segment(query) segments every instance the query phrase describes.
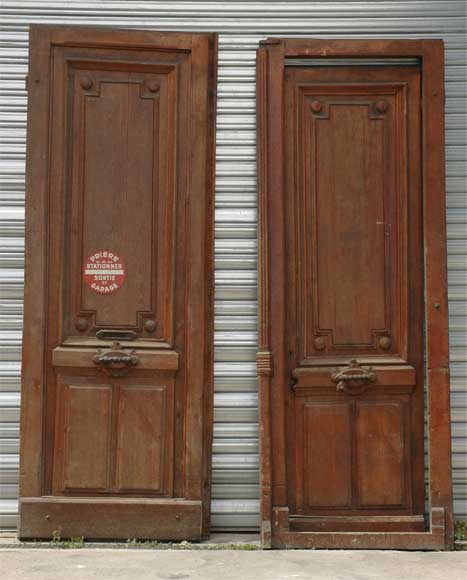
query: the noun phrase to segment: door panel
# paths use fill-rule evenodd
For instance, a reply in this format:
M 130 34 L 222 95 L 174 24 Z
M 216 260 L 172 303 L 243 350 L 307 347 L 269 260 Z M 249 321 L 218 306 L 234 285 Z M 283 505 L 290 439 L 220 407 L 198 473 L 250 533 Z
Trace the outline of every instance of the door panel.
M 409 176 L 407 157 L 407 134 L 408 82 L 411 88 L 410 97 L 416 103 L 419 97 L 417 70 L 405 70 L 391 82 L 391 75 L 372 73 L 373 83 L 360 70 L 340 68 L 328 71 L 294 68 L 286 70 L 286 97 L 294 108 L 286 119 L 286 132 L 290 135 L 288 172 L 290 187 L 295 187 L 296 197 L 289 216 L 290 234 L 290 254 L 296 253 L 296 269 L 289 276 L 297 281 L 298 347 L 302 363 L 321 354 L 325 356 L 396 354 L 407 360 L 408 281 L 407 276 L 407 183 Z M 419 174 L 415 170 L 414 195 L 419 191 Z M 418 120 L 413 119 L 413 133 L 418 133 Z M 411 148 L 419 149 L 415 140 Z
M 150 377 L 146 378 L 141 375 L 137 378 L 105 377 L 87 372 L 81 376 L 64 374 L 59 370 L 58 411 L 56 425 L 54 461 L 53 465 L 54 493 L 92 492 L 100 495 L 123 494 L 153 496 L 172 496 L 173 488 L 174 407 L 173 400 L 174 382 L 172 373 L 152 372 Z
M 356 431 L 355 452 L 357 463 L 356 469 L 358 501 L 359 507 L 401 507 L 407 505 L 407 491 L 405 483 L 408 456 L 406 448 L 409 442 L 406 433 L 407 425 L 406 410 L 407 402 L 362 400 L 356 402 L 356 410 L 355 425 Z
M 309 401 L 299 399 L 296 404 L 302 406 L 301 414 L 297 409 L 297 453 L 303 448 L 303 458 L 297 457 L 297 467 L 301 470 L 297 475 L 297 513 L 306 513 L 308 509 L 324 507 L 350 507 L 352 495 L 350 471 L 351 457 L 351 409 L 349 404 L 334 400 Z M 303 490 L 303 501 L 299 492 L 301 486 Z
M 388 220 L 384 215 L 383 194 L 385 189 L 392 189 L 391 184 L 384 184 L 384 167 L 390 168 L 392 159 L 383 159 L 383 148 L 391 155 L 393 149 L 384 142 L 389 140 L 382 117 L 375 114 L 363 99 L 339 94 L 339 100 L 332 96 L 319 95 L 327 107 L 327 113 L 307 115 L 310 126 L 303 127 L 312 143 L 305 142 L 304 154 L 315 166 L 312 170 L 315 183 L 309 183 L 306 190 L 314 210 L 313 227 L 309 229 L 317 236 L 310 241 L 312 250 L 311 263 L 316 265 L 316 287 L 311 286 L 310 290 L 314 296 L 318 321 L 315 329 L 314 348 L 328 341 L 331 349 L 355 348 L 374 349 L 375 335 L 386 332 L 385 267 L 386 260 L 385 225 Z M 349 309 L 360 312 L 359 318 L 348 317 Z M 341 171 L 335 171 L 335 159 L 342 160 Z M 349 141 L 355 145 L 348 149 Z M 329 228 L 329 223 L 334 223 L 334 228 Z
M 168 34 L 151 32 L 38 26 L 31 30 L 31 89 L 29 95 L 28 197 L 28 235 L 29 275 L 43 264 L 43 295 L 34 295 L 27 281 L 25 326 L 32 322 L 35 332 L 25 335 L 24 358 L 35 358 L 32 350 L 38 344 L 44 354 L 28 384 L 39 387 L 42 401 L 31 400 L 31 390 L 24 385 L 25 404 L 35 406 L 42 423 L 24 436 L 25 448 L 31 449 L 33 435 L 40 436 L 41 465 L 38 480 L 30 462 L 24 459 L 21 505 L 21 536 L 50 537 L 54 530 L 67 529 L 70 534 L 96 538 L 149 537 L 157 539 L 198 539 L 209 530 L 210 461 L 212 430 L 212 216 L 216 35 Z M 93 506 L 112 522 L 89 525 L 76 516 L 74 498 Z M 34 325 L 33 303 L 43 304 L 42 325 Z M 36 519 L 37 506 L 56 514 L 53 518 Z M 39 163 L 31 151 L 42 148 L 46 164 Z M 43 230 L 48 234 L 40 243 L 33 234 Z M 32 122 L 37 114 L 43 114 L 43 125 Z M 151 522 L 142 521 L 145 505 Z M 182 515 L 191 514 L 184 525 Z
M 66 56 L 70 76 L 67 117 L 73 141 L 73 148 L 70 155 L 70 193 L 67 210 L 69 223 L 75 225 L 70 237 L 70 260 L 67 266 L 68 290 L 65 298 L 71 306 L 66 312 L 67 336 L 91 336 L 101 327 L 115 326 L 135 330 L 138 336 L 173 343 L 174 233 L 175 206 L 176 126 L 177 106 L 186 107 L 187 99 L 178 93 L 187 87 L 190 62 L 186 56 L 169 59 L 161 50 L 142 53 L 141 58 L 152 60 L 153 64 L 131 64 L 131 53 L 119 51 L 118 57 L 125 60 L 119 65 L 109 60 L 110 49 L 93 50 L 67 49 Z M 99 250 L 110 251 L 120 259 L 112 265 L 124 264 L 126 281 L 108 304 L 106 293 L 97 293 L 80 274 L 83 268 L 90 269 L 97 264 Z M 79 59 L 91 59 L 96 67 L 88 70 Z M 57 58 L 56 70 L 67 66 Z M 55 125 L 57 132 L 63 131 L 60 123 Z
M 118 425 L 116 469 L 116 490 L 134 492 L 143 490 L 154 493 L 171 495 L 171 480 L 172 471 L 166 467 L 172 465 L 173 429 L 173 386 L 130 385 L 121 387 L 118 407 L 117 420 Z
M 109 459 L 111 428 L 112 388 L 107 384 L 68 384 L 64 381 L 61 386 L 61 396 L 58 401 L 62 409 L 58 422 L 59 428 L 63 435 L 63 457 L 60 457 L 63 478 L 58 477 L 57 490 L 63 491 L 80 490 L 107 491 L 109 487 Z M 57 456 L 59 447 L 59 442 L 57 448 Z

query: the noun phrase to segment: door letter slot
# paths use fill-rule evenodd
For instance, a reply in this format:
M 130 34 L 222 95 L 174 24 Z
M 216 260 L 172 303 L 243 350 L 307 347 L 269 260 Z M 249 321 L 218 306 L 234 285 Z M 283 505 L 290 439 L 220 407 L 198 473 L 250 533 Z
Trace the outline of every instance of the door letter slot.
M 129 341 L 137 339 L 137 334 L 133 331 L 104 329 L 100 329 L 96 334 L 96 338 L 100 340 L 127 340 Z

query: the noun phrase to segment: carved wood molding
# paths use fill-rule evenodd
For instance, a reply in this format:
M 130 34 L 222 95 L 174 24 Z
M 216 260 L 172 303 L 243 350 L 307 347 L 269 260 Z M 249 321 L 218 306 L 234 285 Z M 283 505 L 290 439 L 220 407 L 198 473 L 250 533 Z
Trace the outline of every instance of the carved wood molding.
M 80 271 L 83 267 L 86 255 L 99 249 L 101 245 L 95 241 L 95 225 L 89 224 L 89 214 L 85 209 L 91 204 L 85 181 L 85 177 L 97 156 L 89 154 L 88 147 L 91 142 L 94 123 L 89 122 L 88 116 L 97 117 L 96 106 L 103 114 L 119 93 L 119 87 L 128 87 L 133 101 L 146 100 L 145 114 L 153 117 L 146 127 L 146 146 L 139 157 L 141 164 L 145 158 L 147 164 L 159 165 L 163 155 L 165 164 L 174 157 L 176 145 L 171 136 L 178 100 L 180 63 L 172 62 L 162 65 L 147 64 L 133 73 L 131 80 L 122 74 L 123 63 L 101 63 L 98 69 L 90 68 L 86 62 L 70 57 L 64 61 L 70 76 L 70 88 L 72 95 L 68 113 L 71 117 L 77 141 L 76 150 L 70 156 L 73 173 L 82 177 L 70 181 L 70 200 L 65 209 L 70 221 L 78 226 L 69 248 L 66 290 L 72 311 L 65 321 L 66 334 L 73 336 L 76 329 L 80 338 L 94 335 L 97 329 L 108 327 L 108 321 L 102 318 L 102 306 L 95 304 L 95 297 L 81 283 Z M 158 176 L 153 182 L 152 191 L 138 190 L 141 204 L 145 203 L 148 210 L 139 224 L 142 232 L 149 226 L 153 231 L 154 242 L 146 255 L 140 246 L 140 261 L 148 264 L 154 270 L 151 286 L 138 294 L 132 320 L 128 319 L 128 314 L 119 326 L 130 328 L 138 333 L 138 338 L 146 338 L 173 345 L 173 304 L 170 298 L 170 289 L 173 285 L 175 254 L 173 235 L 170 231 L 162 237 L 158 232 L 162 231 L 160 215 L 166 215 L 167 224 L 172 223 L 176 205 L 176 186 L 171 172 L 158 170 L 153 173 Z M 135 270 L 134 257 L 121 247 L 118 253 L 124 255 L 130 269 Z M 130 235 L 134 245 L 139 233 L 136 228 Z M 117 197 L 119 205 L 126 201 L 121 191 Z M 148 137 L 154 130 L 155 134 L 154 143 L 148 144 Z M 126 293 L 132 282 L 130 278 L 126 283 Z M 106 213 L 108 220 L 115 218 Z M 140 133 L 141 142 L 145 141 Z
M 382 227 L 380 232 L 373 232 L 374 242 L 384 247 L 385 279 L 391 281 L 389 286 L 385 286 L 378 292 L 380 308 L 384 320 L 375 320 L 375 311 L 366 333 L 357 340 L 349 341 L 340 336 L 337 327 L 330 314 L 335 308 L 323 310 L 334 294 L 339 297 L 339 291 L 332 292 L 330 288 L 336 287 L 331 278 L 319 270 L 317 257 L 323 244 L 330 243 L 320 228 L 320 222 L 328 210 L 320 195 L 319 175 L 324 175 L 323 168 L 312 166 L 312 170 L 304 172 L 304 177 L 295 176 L 298 191 L 296 215 L 299 234 L 296 238 L 300 282 L 301 289 L 297 299 L 304 316 L 301 320 L 299 338 L 302 360 L 310 360 L 319 352 L 325 352 L 326 356 L 341 352 L 357 350 L 362 353 L 396 352 L 407 359 L 407 343 L 406 328 L 394 313 L 405 309 L 405 320 L 408 315 L 405 297 L 408 291 L 403 282 L 403 273 L 406 267 L 403 249 L 407 241 L 407 218 L 403 211 L 396 214 L 396 205 L 385 207 L 381 216 L 375 212 L 374 220 Z M 300 121 L 303 127 L 295 126 L 296 149 L 308 158 L 314 150 L 318 156 L 321 141 L 333 131 L 319 131 L 323 123 L 337 124 L 334 117 L 339 110 L 364 109 L 369 123 L 379 123 L 379 139 L 386 143 L 387 153 L 398 168 L 397 173 L 401 175 L 402 198 L 397 202 L 401 207 L 407 195 L 406 177 L 407 169 L 399 152 L 407 148 L 405 122 L 400 113 L 407 105 L 408 81 L 378 81 L 343 85 L 330 81 L 325 83 L 295 81 L 295 96 Z M 389 176 L 385 176 L 380 195 L 394 187 Z M 391 235 L 388 223 L 393 224 L 392 229 L 398 236 Z M 385 115 L 391 108 L 395 111 L 391 116 Z M 311 301 L 305 298 L 310 292 L 312 297 Z M 308 254 L 312 256 L 312 260 L 307 259 Z M 373 283 L 379 279 L 375 276 Z M 362 122 L 365 116 L 362 112 Z
M 259 330 L 259 351 L 267 350 L 269 346 L 269 256 L 268 223 L 268 178 L 267 155 L 268 132 L 267 107 L 267 52 L 258 50 L 257 73 L 258 82 L 257 105 L 258 173 L 258 286 Z
M 266 376 L 268 377 L 273 375 L 273 356 L 271 352 L 267 351 L 261 351 L 257 353 L 256 361 L 257 365 L 257 372 L 259 376 Z
M 268 77 L 269 55 L 267 49 L 261 48 L 257 51 L 257 137 L 258 213 L 258 338 L 257 369 L 259 386 L 260 430 L 260 473 L 261 495 L 260 509 L 261 525 L 261 538 L 263 547 L 271 548 L 272 470 L 271 443 L 271 379 L 273 371 L 272 353 L 270 351 L 270 254 L 268 231 L 269 209 L 268 196 L 268 140 L 269 136 L 268 125 Z

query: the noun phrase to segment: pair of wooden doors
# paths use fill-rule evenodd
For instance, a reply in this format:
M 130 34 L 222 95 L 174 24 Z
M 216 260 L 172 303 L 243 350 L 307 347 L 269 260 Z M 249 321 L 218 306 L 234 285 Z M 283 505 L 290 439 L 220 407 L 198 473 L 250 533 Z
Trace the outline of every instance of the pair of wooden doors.
M 30 32 L 30 49 L 27 172 L 26 274 L 21 431 L 20 536 L 108 538 L 200 539 L 209 532 L 213 359 L 213 203 L 215 100 L 217 37 L 213 34 L 166 34 L 157 32 L 34 26 Z
M 440 41 L 335 41 L 270 38 L 258 50 L 257 70 L 259 209 L 259 343 L 258 364 L 261 416 L 261 528 L 263 544 L 275 547 L 374 548 L 442 548 L 452 543 L 452 527 L 444 189 L 443 80 L 443 47 Z M 424 374 L 427 379 L 429 496 L 424 497 Z M 429 503 L 429 521 L 425 521 L 425 500 Z
M 216 55 L 216 35 L 136 31 L 32 27 L 29 81 L 26 283 L 22 398 L 20 536 L 110 538 L 199 539 L 209 531 L 209 516 L 212 425 L 213 272 L 213 197 Z M 433 42 L 280 41 L 265 42 L 258 55 L 259 215 L 260 300 L 261 502 L 262 537 L 264 546 L 383 547 L 439 547 L 450 540 L 449 442 L 443 182 L 441 48 Z M 425 533 L 423 372 L 424 332 L 428 359 L 430 430 L 430 531 Z M 394 60 L 364 62 L 363 57 Z

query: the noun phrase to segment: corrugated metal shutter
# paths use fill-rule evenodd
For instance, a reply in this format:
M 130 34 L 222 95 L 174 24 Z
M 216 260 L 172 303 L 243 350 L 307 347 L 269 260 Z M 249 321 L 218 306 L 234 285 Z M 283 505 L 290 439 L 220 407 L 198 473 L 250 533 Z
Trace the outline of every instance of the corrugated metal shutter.
M 0 172 L 1 194 L 0 237 L 1 266 L 0 451 L 0 523 L 2 527 L 14 528 L 17 520 L 18 466 L 19 386 L 22 298 L 24 161 L 26 118 L 26 96 L 24 85 L 27 63 L 27 25 L 32 22 L 117 26 L 173 30 L 218 31 L 220 35 L 217 148 L 216 233 L 216 353 L 215 434 L 213 464 L 213 524 L 216 529 L 256 529 L 259 523 L 257 417 L 257 389 L 254 360 L 256 347 L 256 198 L 255 153 L 255 50 L 260 39 L 272 35 L 338 37 L 443 37 L 446 43 L 448 228 L 455 512 L 458 518 L 467 518 L 467 243 L 466 144 L 465 0 L 335 1 L 292 1 L 168 2 L 156 1 L 2 0 L 1 8 L 3 28 L 0 41 L 2 84 L 0 96 L 1 158 Z

